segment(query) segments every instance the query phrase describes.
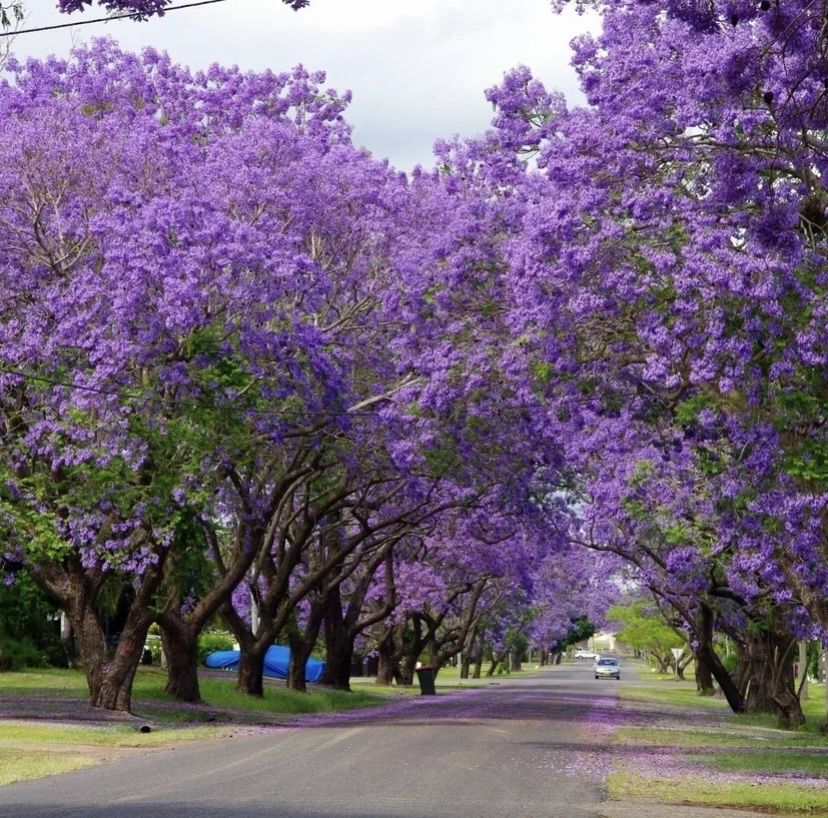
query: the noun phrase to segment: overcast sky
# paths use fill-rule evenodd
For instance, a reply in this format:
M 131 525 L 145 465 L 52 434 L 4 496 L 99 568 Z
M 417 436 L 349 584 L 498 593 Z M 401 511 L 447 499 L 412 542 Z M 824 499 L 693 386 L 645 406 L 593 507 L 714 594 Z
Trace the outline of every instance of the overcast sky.
M 237 64 L 246 69 L 285 70 L 298 63 L 327 72 L 329 86 L 353 91 L 354 100 L 347 117 L 354 127 L 354 139 L 378 157 L 387 157 L 400 169 L 409 169 L 416 163 L 431 165 L 431 147 L 437 137 L 472 136 L 486 129 L 492 112 L 482 90 L 498 83 L 506 70 L 518 64 L 528 64 L 547 86 L 563 91 L 573 104 L 581 100 L 570 64 L 569 41 L 595 23 L 569 10 L 562 15 L 553 14 L 549 0 L 313 0 L 310 8 L 296 13 L 277 0 L 227 0 L 218 4 L 170 12 L 165 17 L 142 23 L 126 20 L 81 26 L 67 30 L 20 35 L 12 48 L 17 57 L 67 55 L 72 45 L 96 36 L 112 36 L 128 49 L 136 50 L 148 45 L 169 51 L 175 60 L 197 68 L 213 63 Z M 54 8 L 57 0 L 27 0 L 27 28 L 103 16 L 97 7 L 80 15 L 60 15 Z

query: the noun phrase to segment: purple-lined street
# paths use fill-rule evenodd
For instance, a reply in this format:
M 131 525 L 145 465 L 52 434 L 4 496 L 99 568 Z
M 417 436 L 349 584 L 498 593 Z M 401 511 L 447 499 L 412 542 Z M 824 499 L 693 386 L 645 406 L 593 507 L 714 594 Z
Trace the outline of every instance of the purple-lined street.
M 154 752 L 81 772 L 0 788 L 0 815 L 24 818 L 128 818 L 151 815 L 155 818 L 232 818 L 360 816 L 406 818 L 426 816 L 551 816 L 555 818 L 585 818 L 601 815 L 602 787 L 610 752 L 603 744 L 608 708 L 613 708 L 616 681 L 594 681 L 591 666 L 567 667 L 481 689 L 414 698 L 382 709 L 306 719 L 299 726 Z

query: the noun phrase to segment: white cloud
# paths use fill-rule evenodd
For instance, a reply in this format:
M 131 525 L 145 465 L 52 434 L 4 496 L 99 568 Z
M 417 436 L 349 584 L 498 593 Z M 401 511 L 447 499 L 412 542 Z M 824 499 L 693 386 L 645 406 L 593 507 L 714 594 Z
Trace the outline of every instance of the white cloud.
M 313 0 L 310 8 L 295 13 L 278 0 L 229 0 L 225 3 L 171 12 L 161 19 L 143 23 L 120 21 L 19 37 L 13 47 L 19 57 L 69 53 L 73 40 L 84 41 L 96 35 L 114 36 L 129 50 L 151 45 L 170 52 L 176 60 L 199 68 L 213 62 L 239 65 L 244 68 L 284 70 L 299 62 L 313 69 L 325 68 L 330 86 L 354 91 L 354 102 L 348 118 L 355 127 L 355 140 L 402 168 L 429 162 L 434 139 L 457 134 L 469 137 L 485 129 L 492 114 L 482 90 L 500 81 L 504 72 L 517 64 L 527 64 L 547 85 L 564 91 L 572 102 L 581 100 L 569 62 L 569 40 L 596 22 L 568 11 L 556 16 L 546 0 Z M 68 18 L 52 9 L 56 0 L 29 0 L 29 27 L 99 16 L 99 10 Z

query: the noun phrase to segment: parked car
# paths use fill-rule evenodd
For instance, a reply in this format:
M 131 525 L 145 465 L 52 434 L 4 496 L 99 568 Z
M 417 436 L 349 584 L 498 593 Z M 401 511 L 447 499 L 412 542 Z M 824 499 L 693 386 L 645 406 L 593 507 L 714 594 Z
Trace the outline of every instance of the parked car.
M 618 659 L 610 657 L 601 657 L 596 662 L 594 666 L 595 678 L 614 678 L 620 681 L 620 663 Z
M 579 659 L 584 659 L 597 658 L 598 654 L 591 650 L 587 649 L 578 649 L 573 653 L 574 658 Z

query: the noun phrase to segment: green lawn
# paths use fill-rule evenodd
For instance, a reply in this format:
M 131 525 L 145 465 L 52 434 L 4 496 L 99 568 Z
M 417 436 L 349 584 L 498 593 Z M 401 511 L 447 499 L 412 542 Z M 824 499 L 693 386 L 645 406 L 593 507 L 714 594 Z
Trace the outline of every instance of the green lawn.
M 692 682 L 650 681 L 640 684 L 622 685 L 619 689 L 620 698 L 639 712 L 639 717 L 645 719 L 651 713 L 655 726 L 620 728 L 613 733 L 613 741 L 621 751 L 608 782 L 609 796 L 615 799 L 638 799 L 675 804 L 693 804 L 756 809 L 768 814 L 791 815 L 828 815 L 828 738 L 818 731 L 825 718 L 823 688 L 811 685 L 811 697 L 802 703 L 808 722 L 800 732 L 779 730 L 773 715 L 733 715 L 723 699 L 697 696 Z M 674 761 L 673 767 L 661 771 L 656 764 L 651 773 L 641 770 L 635 761 L 634 747 L 663 747 L 663 757 Z M 796 779 L 803 776 L 825 779 L 825 787 L 812 786 Z M 631 755 L 625 759 L 624 747 L 630 748 Z
M 775 750 L 760 750 L 743 753 L 691 755 L 687 756 L 696 762 L 719 770 L 736 772 L 782 774 L 798 774 L 817 777 L 825 777 L 828 773 L 828 747 L 822 751 L 807 753 L 792 751 L 781 753 Z
M 727 782 L 723 783 L 707 780 L 698 775 L 676 778 L 658 778 L 642 776 L 630 771 L 614 771 L 607 782 L 611 798 L 639 799 L 669 804 L 696 805 L 757 809 L 766 814 L 825 816 L 828 812 L 828 790 L 799 786 L 795 784 L 777 783 L 770 785 L 748 782 Z
M 14 750 L 0 748 L 0 786 L 24 780 L 44 777 L 81 768 L 95 763 L 95 759 L 74 753 L 59 755 L 49 752 L 42 751 Z
M 133 726 L 122 724 L 102 725 L 92 724 L 39 723 L 28 721 L 2 722 L 0 737 L 0 748 L 16 745 L 29 745 L 62 747 L 66 745 L 92 747 L 130 748 L 167 744 L 173 741 L 186 741 L 213 737 L 224 729 L 216 727 L 195 727 L 180 729 L 163 727 L 144 734 Z
M 199 681 L 204 706 L 198 708 L 182 705 L 164 693 L 166 674 L 158 668 L 142 668 L 138 671 L 133 689 L 133 710 L 142 715 L 151 714 L 161 720 L 175 722 L 214 720 L 226 715 L 232 721 L 234 716 L 241 715 L 244 721 L 250 721 L 250 716 L 267 720 L 275 716 L 338 711 L 378 705 L 387 701 L 389 693 L 379 689 L 359 689 L 353 693 L 310 687 L 307 694 L 286 689 L 283 685 L 267 683 L 261 699 L 248 696 L 235 689 L 236 677 L 234 673 L 228 673 L 226 678 L 203 678 Z M 4 700 L 9 702 L 17 698 L 25 699 L 31 697 L 86 702 L 88 694 L 85 678 L 80 671 L 60 669 L 14 673 L 0 673 L 0 711 Z
M 351 693 L 318 688 L 302 694 L 268 682 L 261 700 L 237 692 L 235 674 L 228 673 L 226 678 L 202 678 L 201 685 L 203 703 L 197 706 L 180 704 L 164 693 L 166 675 L 158 669 L 141 667 L 137 675 L 133 691 L 133 717 L 100 713 L 98 721 L 89 719 L 99 714 L 89 712 L 87 684 L 81 671 L 61 669 L 0 673 L 0 711 L 5 717 L 0 728 L 0 785 L 64 772 L 97 763 L 111 750 L 115 753 L 129 752 L 129 748 L 142 748 L 215 737 L 248 724 L 282 723 L 299 714 L 331 712 L 378 705 L 387 702 L 391 692 L 365 688 Z M 37 713 L 37 721 L 17 718 L 15 712 Z M 150 732 L 139 732 L 143 723 L 150 725 Z
M 729 731 L 724 728 L 706 730 L 702 729 L 685 729 L 669 727 L 653 728 L 645 727 L 619 728 L 614 734 L 614 740 L 617 744 L 636 746 L 659 746 L 689 748 L 708 748 L 729 747 L 751 749 L 779 748 L 790 749 L 815 747 L 828 749 L 828 740 L 813 733 L 779 731 L 780 735 L 769 735 L 763 732 L 736 730 Z
M 724 712 L 730 712 L 725 700 L 717 697 L 699 696 L 696 691 L 695 684 L 690 682 L 675 682 L 668 678 L 660 680 L 655 680 L 642 684 L 624 685 L 622 692 L 622 699 L 662 703 L 677 707 L 707 708 Z

